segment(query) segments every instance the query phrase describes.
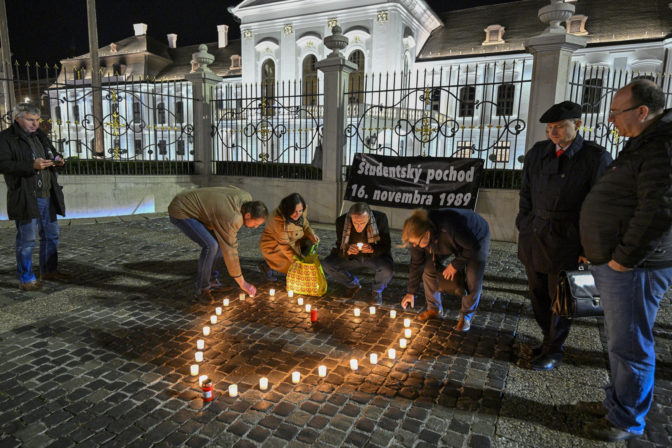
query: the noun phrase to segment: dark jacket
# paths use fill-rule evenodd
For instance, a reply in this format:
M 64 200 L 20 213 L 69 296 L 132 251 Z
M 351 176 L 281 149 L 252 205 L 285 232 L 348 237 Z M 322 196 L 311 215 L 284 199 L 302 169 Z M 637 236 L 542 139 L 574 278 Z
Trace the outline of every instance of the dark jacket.
M 658 121 L 652 124 L 640 135 L 629 140 L 617 158 L 587 196 L 582 207 L 580 221 L 582 242 L 587 258 L 594 264 L 604 264 L 612 259 L 624 266 L 632 268 L 639 267 L 655 268 L 672 266 L 672 109 L 667 109 Z
M 537 143 L 526 153 L 520 194 L 519 211 L 516 221 L 516 225 L 519 231 L 518 256 L 523 264 L 537 272 L 552 273 L 577 267 L 579 256 L 583 254 L 579 233 L 579 215 L 582 202 L 592 187 L 612 160 L 611 155 L 594 142 L 586 141 L 578 133 L 573 142 L 560 157 L 556 157 L 555 144 L 549 140 Z
M 411 247 L 410 252 L 411 257 L 409 271 L 409 282 L 407 288 L 407 294 L 416 294 L 426 263 L 432 262 L 438 270 L 439 259 L 454 254 L 455 258 L 450 262 L 458 271 L 462 270 L 468 262 L 478 256 L 482 241 L 490 234 L 488 223 L 479 215 L 471 210 L 461 209 L 444 208 L 429 211 L 429 218 L 433 225 L 430 242 L 426 248 Z
M 22 220 L 38 218 L 39 214 L 35 189 L 36 171 L 33 167 L 33 154 L 28 138 L 16 122 L 11 126 L 0 133 L 0 171 L 4 176 L 7 187 L 7 212 L 10 220 Z M 51 218 L 56 220 L 56 214 L 65 216 L 65 206 L 62 188 L 57 182 L 57 176 L 55 168 L 48 168 L 51 172 Z M 63 156 L 58 154 L 44 132 L 38 129 L 36 133 L 42 144 L 47 158 L 53 160 L 56 155 Z
M 372 210 L 373 215 L 377 225 L 380 238 L 379 242 L 372 246 L 375 251 L 371 254 L 365 254 L 361 253 L 356 256 L 374 257 L 386 256 L 391 258 L 391 241 L 387 216 L 384 213 Z M 336 237 L 337 235 L 336 245 L 332 250 L 331 254 L 336 254 L 344 258 L 356 257 L 353 255 L 347 255 L 347 252 L 340 249 L 345 221 L 348 217 L 347 213 L 336 219 Z M 355 234 L 354 226 L 351 227 L 350 244 L 355 244 L 359 242 L 367 243 L 366 234 L 369 223 L 363 232 L 363 239 L 353 238 Z

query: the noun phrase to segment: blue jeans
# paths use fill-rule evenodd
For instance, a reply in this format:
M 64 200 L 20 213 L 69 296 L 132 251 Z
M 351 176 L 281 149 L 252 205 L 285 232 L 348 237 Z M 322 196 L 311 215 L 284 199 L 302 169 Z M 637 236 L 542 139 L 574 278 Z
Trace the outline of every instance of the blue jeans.
M 32 256 L 36 243 L 36 228 L 39 228 L 40 244 L 39 255 L 40 273 L 45 274 L 56 272 L 58 259 L 57 250 L 59 235 L 59 229 L 57 219 L 51 219 L 50 198 L 37 198 L 38 208 L 40 214 L 39 218 L 24 220 L 16 220 L 17 233 L 16 242 L 17 275 L 21 284 L 37 280 L 32 269 Z
M 606 397 L 604 401 L 608 420 L 618 427 L 640 435 L 645 429 L 645 417 L 649 410 L 653 399 L 655 360 L 654 338 L 652 330 L 661 299 L 672 282 L 672 268 L 652 269 L 640 268 L 624 272 L 613 271 L 607 264 L 592 267 L 593 273 L 603 306 L 608 345 L 608 351 L 611 374 L 611 382 L 606 388 Z
M 211 280 L 213 286 L 219 284 L 217 278 L 218 272 L 213 270 L 213 266 L 216 259 L 222 256 L 218 243 L 213 233 L 209 230 L 198 220 L 193 218 L 179 219 L 170 217 L 170 221 L 182 231 L 186 236 L 199 245 L 202 249 L 199 259 L 196 283 L 196 292 L 200 294 L 203 290 L 207 290 L 211 288 Z
M 381 256 L 368 256 L 356 255 L 351 258 L 343 258 L 336 254 L 332 254 L 322 261 L 322 266 L 326 275 L 332 280 L 338 283 L 346 285 L 350 287 L 359 285 L 359 280 L 348 271 L 363 268 L 369 269 L 374 271 L 374 280 L 373 291 L 381 293 L 385 288 L 393 276 L 394 264 L 391 257 Z
M 480 241 L 480 250 L 466 263 L 465 272 L 466 293 L 462 298 L 460 314 L 465 320 L 471 320 L 479 304 L 482 291 L 483 281 L 490 245 L 490 236 L 489 234 Z M 441 299 L 441 279 L 443 279 L 442 272 L 439 272 L 431 259 L 428 258 L 423 275 L 423 282 L 426 302 L 428 310 L 432 310 L 443 311 Z

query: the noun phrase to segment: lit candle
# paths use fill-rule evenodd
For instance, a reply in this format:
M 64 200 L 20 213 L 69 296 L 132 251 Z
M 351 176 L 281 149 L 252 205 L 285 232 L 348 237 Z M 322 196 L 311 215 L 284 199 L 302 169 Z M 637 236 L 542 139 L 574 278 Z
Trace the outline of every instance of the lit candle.
M 208 336 L 210 333 L 210 327 L 208 326 L 204 326 L 203 329 L 203 334 L 204 336 Z
M 238 396 L 238 389 L 237 384 L 232 384 L 228 386 L 229 395 L 230 397 L 234 397 Z
M 224 298 L 226 299 L 223 299 L 223 305 L 224 307 L 228 307 L 230 303 L 229 299 L 228 298 Z
M 239 295 L 239 299 L 240 301 L 244 301 L 245 299 L 245 293 L 240 293 Z
M 295 370 L 292 374 L 292 383 L 296 384 L 299 383 L 300 379 L 300 372 L 296 371 Z
M 203 350 L 204 348 L 204 340 L 202 339 L 198 339 L 197 342 L 197 349 L 199 350 Z
M 377 364 L 378 360 L 378 355 L 374 353 L 370 354 L 370 363 L 373 364 Z
M 388 355 L 389 359 L 395 359 L 396 357 L 396 350 L 392 348 L 391 347 L 388 351 Z
M 376 311 L 376 307 L 374 306 L 370 306 L 369 309 L 369 311 L 371 315 L 375 315 Z
M 302 306 L 304 301 L 303 298 L 302 299 L 301 297 L 297 299 L 297 302 L 299 306 Z
M 260 390 L 267 390 L 268 388 L 268 378 L 264 377 L 261 377 L 259 381 L 259 386 Z
M 195 358 L 196 362 L 200 363 L 203 362 L 203 353 L 202 351 L 199 351 L 195 352 Z
M 192 376 L 197 376 L 199 372 L 199 366 L 198 364 L 194 364 L 190 366 L 190 372 Z
M 288 290 L 288 297 L 291 298 L 295 295 L 294 294 L 293 290 Z
M 217 323 L 217 316 L 215 315 L 211 315 L 210 318 L 210 323 L 214 325 L 215 324 Z
M 406 328 L 404 331 L 404 337 L 410 339 L 412 335 L 412 330 L 410 328 Z
M 363 247 L 363 243 L 360 242 L 356 244 L 359 251 L 361 251 Z
M 396 319 L 396 311 L 394 310 L 390 310 L 390 318 L 394 319 L 395 317 Z
M 405 318 L 404 321 L 404 327 L 406 328 L 410 327 L 411 323 L 411 322 L 409 318 Z
M 311 304 L 306 304 L 305 306 L 305 310 L 306 312 L 310 312 L 311 310 Z
M 361 316 L 360 315 L 360 310 L 359 308 L 355 308 L 354 311 L 354 315 L 357 317 Z
M 358 369 L 358 363 L 357 359 L 351 359 L 350 362 L 350 368 L 354 371 Z
M 324 365 L 320 365 L 318 368 L 318 376 L 321 377 L 326 377 L 327 373 L 327 367 Z
M 205 381 L 206 379 L 207 381 L 208 377 L 207 375 L 200 375 L 198 380 L 199 382 L 199 386 L 202 386 Z
M 399 345 L 401 349 L 406 348 L 407 344 L 407 340 L 405 338 L 401 338 L 399 341 Z
M 222 313 L 222 307 L 216 307 L 215 311 L 216 315 L 221 315 Z
M 272 296 L 276 295 L 275 294 L 275 289 L 270 289 L 269 291 L 269 295 Z

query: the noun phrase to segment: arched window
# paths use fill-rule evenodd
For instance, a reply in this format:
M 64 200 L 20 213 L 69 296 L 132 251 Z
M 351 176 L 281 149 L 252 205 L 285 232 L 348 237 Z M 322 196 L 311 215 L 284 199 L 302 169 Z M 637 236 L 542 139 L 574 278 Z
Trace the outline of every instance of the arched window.
M 582 97 L 582 113 L 599 113 L 601 106 L 602 90 L 603 82 L 602 78 L 593 78 L 585 80 Z
M 263 106 L 262 114 L 266 116 L 273 115 L 272 103 L 275 92 L 275 64 L 273 60 L 267 59 L 263 64 L 261 70 L 261 93 L 264 105 Z
M 357 71 L 351 74 L 349 80 L 349 90 L 350 94 L 349 99 L 351 103 L 363 103 L 364 96 L 363 92 L 365 87 L 364 84 L 364 76 L 365 60 L 364 53 L 360 50 L 355 50 L 349 55 L 348 60 L 356 64 L 358 68 Z
M 318 59 L 313 55 L 309 55 L 304 58 L 302 66 L 303 92 L 303 105 L 316 105 L 317 103 L 318 81 L 316 64 Z

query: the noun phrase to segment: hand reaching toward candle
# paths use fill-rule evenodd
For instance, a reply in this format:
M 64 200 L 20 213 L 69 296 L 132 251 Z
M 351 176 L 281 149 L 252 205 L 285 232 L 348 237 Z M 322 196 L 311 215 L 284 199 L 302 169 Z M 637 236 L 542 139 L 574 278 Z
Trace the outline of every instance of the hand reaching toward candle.
M 409 304 L 412 309 L 414 306 L 414 295 L 412 294 L 406 294 L 402 300 L 401 303 L 402 308 L 405 309 Z
M 245 279 L 241 276 L 234 279 L 236 280 L 236 281 L 242 290 L 246 292 L 250 297 L 254 297 L 256 293 L 256 287 L 249 283 L 245 281 Z
M 361 251 L 362 253 L 366 253 L 369 254 L 374 252 L 373 248 L 370 244 L 366 243 L 365 242 L 362 246 Z
M 348 255 L 355 255 L 359 253 L 359 249 L 357 245 L 356 244 L 352 244 L 350 245 L 349 246 L 347 252 Z

